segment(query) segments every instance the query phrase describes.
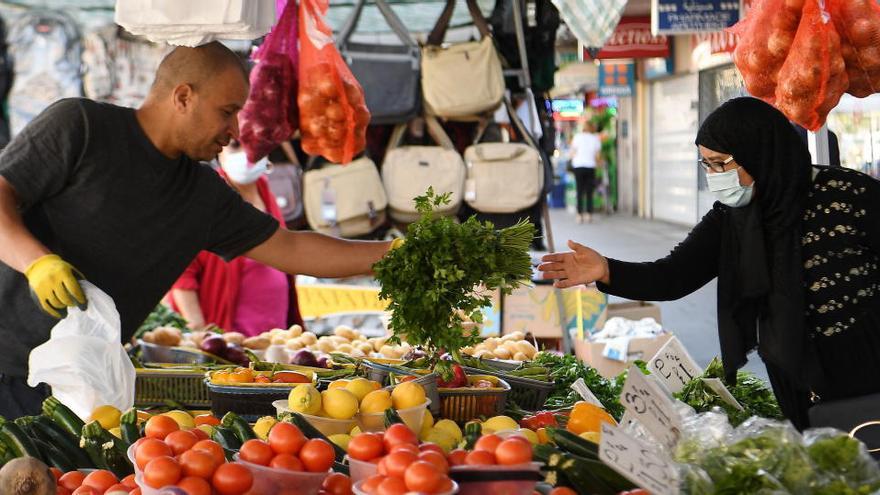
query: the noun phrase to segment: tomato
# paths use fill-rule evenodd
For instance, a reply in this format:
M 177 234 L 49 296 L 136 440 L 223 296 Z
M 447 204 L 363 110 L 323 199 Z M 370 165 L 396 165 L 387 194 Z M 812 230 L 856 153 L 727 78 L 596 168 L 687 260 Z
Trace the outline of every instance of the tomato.
M 170 417 L 166 416 L 156 415 L 147 420 L 145 427 L 145 436 L 148 438 L 153 438 L 161 440 L 164 440 L 167 435 L 180 429 L 178 423 Z
M 101 493 L 104 493 L 109 487 L 118 483 L 118 478 L 111 472 L 107 470 L 97 470 L 88 474 L 83 480 L 82 485 L 92 487 L 96 489 Z
M 165 442 L 171 449 L 174 455 L 179 455 L 193 447 L 200 439 L 193 432 L 180 430 L 169 433 L 165 438 Z
M 404 495 L 407 491 L 405 483 L 403 479 L 395 477 L 387 477 L 379 484 L 376 493 L 379 495 Z
M 150 487 L 158 489 L 166 486 L 173 485 L 181 478 L 182 472 L 180 465 L 174 458 L 168 457 L 157 457 L 150 461 L 146 466 L 143 472 L 143 478 L 146 485 Z
M 390 426 L 386 431 L 383 439 L 386 452 L 390 452 L 393 447 L 400 444 L 407 444 L 418 445 L 418 438 L 414 432 L 404 424 L 397 423 Z
M 404 479 L 407 489 L 410 491 L 430 493 L 434 492 L 440 484 L 440 477 L 442 474 L 432 463 L 425 461 L 415 461 L 405 471 Z
M 552 489 L 549 493 L 549 495 L 577 495 L 576 491 L 568 487 L 557 487 Z
M 387 466 L 386 461 L 386 457 L 381 457 L 383 458 L 378 459 L 377 466 L 377 470 L 378 474 L 380 474 L 384 476 L 388 476 Z
M 409 452 L 417 456 L 420 452 L 419 448 L 416 445 L 407 443 L 408 444 L 402 444 L 396 445 L 388 452 L 391 453 L 402 451 Z
M 495 454 L 499 465 L 510 465 L 525 464 L 532 461 L 532 448 L 530 444 L 517 439 L 512 438 L 503 441 L 498 445 Z
M 212 487 L 205 479 L 198 477 L 186 477 L 178 482 L 177 486 L 189 495 L 212 495 Z
M 436 491 L 438 493 L 443 493 L 452 492 L 454 487 L 453 483 L 451 479 L 448 475 L 441 475 L 440 482 L 438 487 Z
M 306 442 L 300 451 L 299 457 L 308 472 L 324 472 L 329 470 L 335 460 L 335 452 L 330 443 L 322 439 L 311 439 Z
M 196 426 L 207 425 L 214 426 L 218 426 L 221 424 L 221 420 L 210 414 L 202 414 L 194 417 L 194 423 Z
M 218 464 L 213 454 L 210 452 L 202 450 L 189 450 L 180 455 L 179 461 L 181 465 L 183 477 L 200 477 L 206 479 L 210 479 L 214 472 Z
M 58 481 L 58 485 L 62 487 L 72 491 L 81 486 L 85 478 L 84 474 L 78 471 L 72 471 L 62 475 Z
M 142 495 L 142 491 L 141 491 L 140 487 L 135 487 L 130 493 L 129 491 L 129 495 Z
M 273 374 L 270 380 L 275 383 L 311 383 L 311 380 L 304 374 L 292 371 L 280 371 Z
M 465 465 L 496 465 L 496 460 L 495 455 L 491 452 L 483 450 L 476 450 L 469 453 L 465 460 Z
M 449 463 L 444 455 L 433 451 L 423 451 L 418 456 L 419 460 L 428 462 L 435 466 L 435 467 L 439 472 L 444 474 L 448 473 L 450 468 Z
M 252 439 L 245 442 L 240 448 L 239 455 L 241 460 L 264 466 L 268 466 L 274 456 L 273 450 L 267 442 L 257 439 Z
M 59 485 L 57 487 L 56 485 L 56 490 L 55 495 L 72 495 L 72 491 Z
M 306 470 L 302 462 L 299 458 L 291 454 L 278 454 L 271 459 L 269 466 L 276 469 L 281 469 L 291 471 L 301 472 Z
M 132 474 L 127 476 L 120 480 L 120 483 L 124 485 L 130 490 L 131 490 L 137 487 L 134 474 Z
M 348 445 L 348 455 L 355 460 L 368 461 L 379 457 L 383 454 L 384 448 L 383 440 L 381 435 L 372 433 L 362 433 L 352 438 Z
M 419 451 L 422 452 L 429 451 L 433 451 L 438 453 L 444 456 L 446 455 L 444 450 L 439 445 L 430 442 L 426 442 L 419 445 Z
M 350 477 L 340 473 L 331 473 L 324 481 L 321 489 L 330 495 L 352 495 L 352 483 Z
M 273 451 L 277 454 L 288 454 L 297 455 L 307 440 L 305 436 L 298 427 L 292 424 L 284 422 L 280 422 L 272 427 L 268 436 L 268 441 Z
M 464 465 L 468 452 L 462 449 L 456 449 L 451 451 L 448 455 L 449 464 L 452 466 Z
M 201 440 L 193 446 L 192 450 L 203 451 L 207 452 L 212 455 L 216 466 L 218 466 L 226 462 L 225 452 L 221 446 L 216 442 L 212 440 Z
M 409 465 L 416 461 L 418 457 L 414 453 L 403 451 L 388 454 L 384 459 L 385 469 L 389 476 L 403 478 L 405 472 Z
M 55 467 L 50 467 L 50 471 L 53 475 L 57 484 L 57 482 L 63 473 L 61 470 Z
M 488 434 L 480 437 L 477 441 L 474 448 L 475 451 L 483 450 L 491 453 L 495 452 L 498 445 L 502 442 L 502 438 L 497 435 L 493 434 Z
M 212 485 L 220 495 L 241 495 L 250 489 L 253 484 L 253 476 L 248 468 L 240 464 L 234 463 L 227 463 L 218 467 L 213 476 L 212 481 Z
M 210 439 L 210 437 L 206 431 L 198 427 L 195 428 L 189 431 L 196 436 L 197 440 L 198 441 Z
M 173 452 L 169 446 L 162 441 L 154 438 L 144 440 L 135 451 L 135 459 L 138 467 L 142 472 L 149 462 L 149 461 L 155 458 L 165 456 L 169 457 L 173 456 Z
M 131 489 L 120 483 L 118 483 L 109 487 L 102 493 L 106 494 L 115 495 L 121 493 L 127 495 L 130 490 Z
M 101 495 L 104 493 L 100 491 L 93 487 L 83 485 L 73 491 L 71 495 Z

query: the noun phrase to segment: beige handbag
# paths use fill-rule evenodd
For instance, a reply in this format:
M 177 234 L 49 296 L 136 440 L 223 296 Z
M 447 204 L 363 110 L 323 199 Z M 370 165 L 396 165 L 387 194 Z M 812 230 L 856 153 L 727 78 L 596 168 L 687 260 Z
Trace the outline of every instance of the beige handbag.
M 387 199 L 378 170 L 372 160 L 365 158 L 360 158 L 347 165 L 326 165 L 320 169 L 305 172 L 303 179 L 305 213 L 309 226 L 316 231 L 337 236 L 352 237 L 369 234 L 384 223 L 386 217 Z
M 391 139 L 382 167 L 382 176 L 388 198 L 390 217 L 399 222 L 410 223 L 418 220 L 419 216 L 413 201 L 415 197 L 423 195 L 430 186 L 436 194 L 450 193 L 450 203 L 442 209 L 434 211 L 443 216 L 455 216 L 461 206 L 465 176 L 465 165 L 460 155 L 436 118 L 428 115 L 426 122 L 428 133 L 441 146 L 400 146 L 406 130 L 406 123 L 396 127 Z
M 422 65 L 421 80 L 426 112 L 447 119 L 469 117 L 498 108 L 504 95 L 505 85 L 501 61 L 495 49 L 488 26 L 475 0 L 467 0 L 467 4 L 474 22 L 481 34 L 481 40 L 443 47 L 442 43 L 455 6 L 455 0 L 447 0 L 446 8 L 428 38 L 428 44 L 422 48 Z

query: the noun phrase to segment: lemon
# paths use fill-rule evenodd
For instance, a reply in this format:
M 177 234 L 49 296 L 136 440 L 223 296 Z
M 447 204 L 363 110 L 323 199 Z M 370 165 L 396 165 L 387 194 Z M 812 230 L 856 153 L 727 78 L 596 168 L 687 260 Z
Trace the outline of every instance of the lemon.
M 434 419 L 429 410 L 425 409 L 423 416 L 421 430 L 424 431 L 430 429 L 434 426 Z
M 539 439 L 537 434 L 535 431 L 525 428 L 521 428 L 516 430 L 518 434 L 528 439 L 530 443 L 534 445 L 539 443 Z
M 185 411 L 179 410 L 175 410 L 162 414 L 165 416 L 172 417 L 181 429 L 190 429 L 195 428 L 195 424 L 194 419 L 191 414 Z
M 104 429 L 109 430 L 116 427 L 119 427 L 120 423 L 121 411 L 113 406 L 107 405 L 97 407 L 92 413 L 91 419 L 99 422 Z
M 447 419 L 442 419 L 434 424 L 434 429 L 439 429 L 448 433 L 453 439 L 456 444 L 462 440 L 463 436 L 462 432 L 458 425 L 454 421 Z
M 597 444 L 600 442 L 600 436 L 601 436 L 600 432 L 589 431 L 587 432 L 582 432 L 579 436 L 584 439 Z
M 114 437 L 121 439 L 121 432 L 120 427 L 115 427 L 108 430 Z
M 346 388 L 350 381 L 351 380 L 344 379 L 340 379 L 334 381 L 329 384 L 328 389 L 328 390 L 338 388 Z
M 306 414 L 315 415 L 322 409 L 322 399 L 321 395 L 313 385 L 309 384 L 300 384 L 291 391 L 288 398 L 288 406 L 292 411 Z
M 274 427 L 277 422 L 276 418 L 269 416 L 265 416 L 258 419 L 253 428 L 254 432 L 260 440 L 268 440 L 268 435 L 272 427 Z
M 366 395 L 377 390 L 372 381 L 365 378 L 358 377 L 350 381 L 345 385 L 345 389 L 352 393 L 357 397 L 358 401 L 362 401 Z
M 362 431 L 359 425 L 357 425 L 353 427 L 349 434 L 352 437 L 354 437 L 362 433 Z
M 323 409 L 329 418 L 345 420 L 350 419 L 356 415 L 358 411 L 358 399 L 354 394 L 345 389 L 335 388 L 337 389 L 328 390 L 322 393 L 322 403 Z
M 447 453 L 454 449 L 458 445 L 458 441 L 450 432 L 445 429 L 434 427 L 428 433 L 423 441 L 437 444 L 439 446 Z
M 360 406 L 360 411 L 366 414 L 377 413 L 381 413 L 393 406 L 391 394 L 385 390 L 375 390 L 368 393 L 362 400 Z
M 482 423 L 482 433 L 485 434 L 519 429 L 519 424 L 511 418 L 506 416 L 495 416 Z
M 393 405 L 395 409 L 405 409 L 423 405 L 426 401 L 426 396 L 424 388 L 419 384 L 411 382 L 403 382 L 394 387 L 392 394 Z
M 334 434 L 327 437 L 329 440 L 344 450 L 347 450 L 348 445 L 352 438 L 349 434 Z

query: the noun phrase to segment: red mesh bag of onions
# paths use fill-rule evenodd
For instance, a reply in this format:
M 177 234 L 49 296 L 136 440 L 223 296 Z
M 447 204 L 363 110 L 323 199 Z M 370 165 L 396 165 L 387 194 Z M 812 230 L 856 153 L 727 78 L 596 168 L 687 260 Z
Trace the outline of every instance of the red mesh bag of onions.
M 779 71 L 775 105 L 781 111 L 792 121 L 814 132 L 823 125 L 828 114 L 837 104 L 840 98 L 847 89 L 849 82 L 841 49 L 839 35 L 822 0 L 806 0 L 796 35 L 792 44 L 790 53 Z
M 239 114 L 240 132 L 240 141 L 250 162 L 254 163 L 266 156 L 281 143 L 289 139 L 296 130 L 298 123 L 296 100 L 298 55 L 297 40 L 297 8 L 296 1 L 292 0 L 287 3 L 276 25 L 253 55 L 252 59 L 256 64 L 249 75 L 250 91 L 247 101 Z
M 343 164 L 349 162 L 366 147 L 366 128 L 371 116 L 366 107 L 362 88 L 342 59 L 335 46 L 330 27 L 324 22 L 329 0 L 301 0 L 299 16 L 300 59 L 298 99 L 303 150 L 311 155 L 321 155 L 332 162 Z
M 874 0 L 829 0 L 829 9 L 840 38 L 841 50 L 849 80 L 849 87 L 847 92 L 857 97 L 865 97 L 880 90 L 880 8 Z

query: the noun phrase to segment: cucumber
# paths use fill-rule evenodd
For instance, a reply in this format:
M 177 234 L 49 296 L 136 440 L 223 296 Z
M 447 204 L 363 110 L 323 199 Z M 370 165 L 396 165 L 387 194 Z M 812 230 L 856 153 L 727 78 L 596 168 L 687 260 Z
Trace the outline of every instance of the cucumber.
M 394 424 L 405 424 L 401 417 L 394 408 L 387 408 L 384 414 L 384 423 L 386 428 L 387 428 Z
M 588 440 L 584 439 L 569 431 L 561 428 L 548 427 L 546 430 L 549 438 L 562 450 L 578 456 L 584 457 L 588 459 L 597 460 L 599 459 L 598 451 L 599 449 L 598 445 Z
M 49 444 L 39 439 L 35 439 L 34 443 L 40 451 L 42 459 L 50 466 L 57 468 L 64 473 L 76 470 L 77 468 L 75 464 L 65 453 Z
M 57 424 L 45 416 L 36 416 L 33 422 L 33 428 L 42 433 L 42 438 L 48 438 L 47 443 L 56 447 L 64 453 L 75 464 L 77 468 L 85 468 L 94 467 L 85 451 L 79 447 L 78 440 Z
M 137 423 L 137 411 L 135 408 L 131 408 L 122 415 L 120 421 L 120 431 L 122 440 L 125 447 L 128 448 L 141 438 Z
M 4 443 L 0 441 L 0 468 L 4 465 L 9 461 L 15 458 L 8 446 Z
M 232 429 L 222 426 L 216 426 L 214 429 L 212 439 L 222 446 L 225 450 L 232 451 L 236 451 L 240 449 L 242 443 L 238 438 Z
M 122 478 L 133 473 L 133 467 L 129 460 L 124 446 L 121 440 L 108 432 L 96 421 L 92 421 L 83 428 L 81 443 L 94 461 L 97 456 L 97 464 L 100 468 L 109 470 L 114 473 L 117 477 Z
M 229 429 L 233 432 L 241 444 L 249 440 L 258 438 L 248 422 L 233 412 L 227 412 L 221 420 L 221 426 Z
M 294 412 L 283 417 L 282 421 L 291 423 L 298 427 L 307 438 L 314 439 L 322 439 L 328 442 L 333 447 L 336 454 L 336 461 L 341 463 L 346 454 L 346 451 L 331 441 L 313 426 L 299 413 Z
M 473 449 L 477 441 L 482 434 L 482 425 L 476 421 L 471 421 L 465 424 L 464 433 L 463 438 L 464 436 L 465 444 L 464 449 L 469 451 Z
M 78 439 L 81 435 L 82 430 L 85 424 L 81 419 L 66 406 L 61 403 L 56 397 L 50 396 L 43 402 L 42 407 L 43 414 L 51 419 L 69 433 Z
M 40 452 L 32 440 L 22 429 L 19 425 L 0 416 L 0 439 L 8 446 L 15 457 L 21 457 L 28 456 L 40 459 Z

